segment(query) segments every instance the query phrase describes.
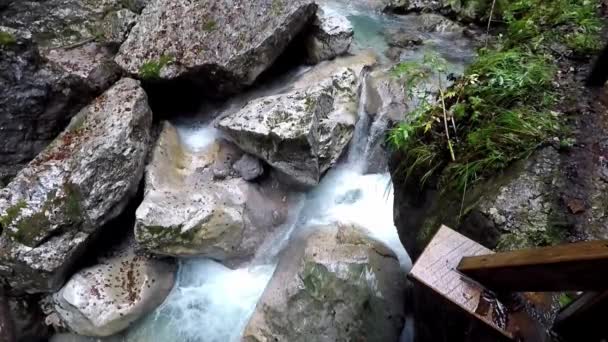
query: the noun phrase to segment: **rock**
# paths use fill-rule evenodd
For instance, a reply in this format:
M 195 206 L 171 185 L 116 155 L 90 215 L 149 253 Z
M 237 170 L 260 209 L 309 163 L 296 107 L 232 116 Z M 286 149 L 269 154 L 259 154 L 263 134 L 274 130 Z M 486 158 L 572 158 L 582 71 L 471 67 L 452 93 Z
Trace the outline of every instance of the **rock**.
M 251 100 L 247 105 L 236 113 L 219 119 L 215 125 L 227 134 L 241 149 L 262 159 L 275 168 L 288 176 L 294 183 L 310 186 L 318 184 L 322 174 L 334 164 L 347 146 L 352 137 L 357 117 L 357 98 L 358 74 L 351 69 L 343 67 L 334 69 L 332 74 L 307 84 L 304 88 L 297 88 L 299 84 L 295 83 L 296 89 L 287 93 L 263 97 Z M 312 80 L 315 76 L 307 76 Z
M 45 340 L 50 334 L 50 328 L 44 324 L 44 315 L 41 311 L 35 296 L 22 296 L 20 297 L 8 297 L 8 304 L 14 325 L 15 333 L 17 341 L 32 341 Z
M 441 196 L 433 190 L 422 193 L 405 184 L 400 177 L 393 177 L 396 182 L 395 195 L 395 221 L 402 242 L 413 259 L 417 258 L 442 223 L 447 225 L 490 249 L 509 250 L 550 245 L 562 242 L 564 230 L 553 222 L 567 222 L 564 210 L 559 209 L 559 189 L 562 181 L 559 169 L 559 154 L 550 147 L 538 151 L 530 159 L 517 162 L 510 167 L 502 174 L 478 184 L 468 190 L 464 204 L 461 193 L 456 193 L 452 196 Z M 391 170 L 395 170 L 396 162 L 391 162 Z M 462 215 L 461 208 L 468 208 Z
M 61 69 L 44 61 L 32 40 L 30 33 L 0 26 L 0 35 L 6 36 L 7 41 L 0 45 L 0 84 L 3 94 L 0 98 L 0 166 L 0 187 L 5 184 L 24 166 L 61 132 L 71 118 L 91 97 L 92 90 L 78 77 L 64 73 Z
M 12 318 L 12 312 L 9 306 L 8 299 L 0 289 L 0 331 L 3 334 L 0 334 L 0 342 L 11 342 L 16 341 L 16 336 L 14 324 Z
M 457 33 L 464 34 L 464 27 L 461 25 L 449 19 L 444 16 L 434 13 L 423 13 L 419 15 L 418 14 L 417 19 L 420 25 L 418 29 L 422 32 L 432 32 L 453 33 Z
M 147 96 L 136 80 L 123 79 L 75 116 L 68 127 L 54 142 L 23 169 L 0 193 L 0 274 L 13 288 L 32 293 L 53 291 L 63 284 L 67 271 L 87 246 L 98 230 L 106 223 L 119 214 L 136 191 L 142 175 L 150 138 L 152 114 L 147 102 Z
M 351 24 L 345 16 L 319 8 L 314 22 L 312 28 L 312 32 L 307 38 L 308 62 L 314 64 L 324 60 L 330 60 L 347 52 L 353 39 L 354 32 Z
M 138 17 L 135 13 L 128 9 L 121 9 L 110 13 L 104 18 L 103 26 L 101 28 L 104 40 L 109 43 L 120 44 L 125 40 L 132 27 L 135 25 Z
M 233 167 L 235 171 L 237 171 L 243 179 L 249 181 L 253 180 L 262 175 L 264 171 L 263 166 L 260 160 L 248 154 L 245 154 L 235 163 Z
M 54 295 L 55 309 L 69 329 L 81 335 L 105 337 L 115 334 L 127 328 L 134 322 L 160 305 L 172 289 L 175 279 L 176 264 L 166 261 L 153 259 L 135 254 L 132 246 L 122 248 L 111 255 L 100 260 L 98 264 L 76 272 L 62 289 Z
M 352 226 L 335 225 L 314 228 L 314 232 L 306 237 L 292 242 L 281 259 L 270 282 L 267 286 L 243 334 L 243 341 L 356 341 L 398 341 L 405 320 L 404 311 L 405 272 L 400 268 L 398 260 L 386 246 L 369 238 L 360 230 Z
M 6 184 L 15 174 L 48 145 L 67 125 L 71 117 L 120 78 L 122 71 L 113 60 L 114 54 L 111 44 L 120 44 L 130 29 L 134 14 L 123 8 L 123 0 L 88 1 L 72 0 L 49 0 L 41 1 L 22 0 L 2 3 L 6 8 L 0 12 L 0 33 L 4 38 L 0 44 L 0 86 L 6 94 L 0 100 L 0 141 L 4 141 L 0 148 L 0 185 Z
M 221 0 L 205 1 L 173 0 L 153 0 L 143 11 L 137 24 L 121 47 L 116 59 L 119 65 L 132 74 L 145 79 L 155 79 L 170 80 L 178 78 L 211 85 L 207 90 L 216 89 L 217 93 L 228 93 L 237 91 L 253 82 L 264 70 L 268 68 L 287 46 L 293 37 L 299 33 L 315 12 L 316 6 L 312 1 L 304 0 L 289 1 L 285 0 L 261 1 L 240 0 L 236 1 Z
M 289 202 L 286 198 L 286 193 L 271 178 L 260 184 L 250 183 L 237 176 L 233 170 L 233 163 L 241 158 L 242 152 L 232 144 L 222 139 L 215 140 L 199 150 L 193 151 L 181 143 L 176 129 L 166 122 L 146 171 L 146 184 L 145 197 L 136 214 L 137 220 L 135 231 L 137 241 L 140 246 L 153 253 L 175 256 L 201 255 L 222 261 L 242 259 L 253 255 L 256 249 L 271 232 L 286 219 Z
M 487 20 L 493 0 L 389 0 L 388 4 L 385 6 L 384 11 L 402 14 L 414 12 L 439 12 L 446 15 L 457 17 L 459 20 L 467 22 L 475 21 L 479 22 Z M 499 2 L 495 9 L 494 15 L 499 16 L 500 5 Z
M 400 28 L 401 29 L 389 29 L 386 34 L 386 39 L 389 46 L 394 47 L 402 48 L 406 48 L 414 46 L 421 45 L 423 41 L 419 33 Z

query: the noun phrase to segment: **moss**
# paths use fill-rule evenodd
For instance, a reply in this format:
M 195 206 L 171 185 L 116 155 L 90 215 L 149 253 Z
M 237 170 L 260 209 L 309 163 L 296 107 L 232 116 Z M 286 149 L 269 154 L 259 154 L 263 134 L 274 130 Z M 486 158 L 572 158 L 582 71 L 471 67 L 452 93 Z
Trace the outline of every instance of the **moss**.
M 283 12 L 284 8 L 284 4 L 283 1 L 285 0 L 273 0 L 271 6 L 271 10 L 274 15 L 279 15 Z
M 40 239 L 44 237 L 46 231 L 51 224 L 44 211 L 41 211 L 30 216 L 22 218 L 14 225 L 16 229 L 10 231 L 10 236 L 17 241 L 27 246 L 35 246 Z
M 167 55 L 163 55 L 157 60 L 149 61 L 145 63 L 140 67 L 139 72 L 139 77 L 144 80 L 152 80 L 159 79 L 162 68 L 169 64 L 173 62 L 173 58 Z
M 46 213 L 61 213 L 62 217 L 58 220 L 63 228 L 79 225 L 84 220 L 84 212 L 81 205 L 82 197 L 79 190 L 74 184 L 66 183 L 63 187 L 63 196 L 58 196 L 55 192 L 49 193 L 46 200 L 38 211 L 26 217 L 22 217 L 15 222 L 12 229 L 8 230 L 10 236 L 17 241 L 27 246 L 35 246 L 48 235 L 49 230 L 53 224 Z
M 206 20 L 205 20 L 202 26 L 203 31 L 207 32 L 211 32 L 216 30 L 218 27 L 218 25 L 216 21 L 212 19 L 208 19 Z
M 13 222 L 19 215 L 23 208 L 24 209 L 27 205 L 27 204 L 24 200 L 20 200 L 14 205 L 6 209 L 6 211 L 4 215 L 0 217 L 0 228 L 3 227 L 5 228 L 10 226 Z
M 16 43 L 16 38 L 11 34 L 7 32 L 1 31 L 0 32 L 0 46 L 7 46 L 12 45 Z

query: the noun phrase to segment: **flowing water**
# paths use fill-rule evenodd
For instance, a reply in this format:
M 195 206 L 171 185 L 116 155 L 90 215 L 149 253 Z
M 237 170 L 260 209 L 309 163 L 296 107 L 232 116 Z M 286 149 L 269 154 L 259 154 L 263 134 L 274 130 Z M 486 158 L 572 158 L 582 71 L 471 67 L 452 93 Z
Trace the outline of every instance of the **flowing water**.
M 403 268 L 407 270 L 411 265 L 409 257 L 400 242 L 393 221 L 393 192 L 389 173 L 363 174 L 368 158 L 370 144 L 383 137 L 386 127 L 374 125 L 365 111 L 366 91 L 362 86 L 359 108 L 359 121 L 347 156 L 326 174 L 319 185 L 310 191 L 300 195 L 300 199 L 290 210 L 290 217 L 274 236 L 261 247 L 252 261 L 233 270 L 209 259 L 197 258 L 180 260 L 176 285 L 164 303 L 157 309 L 120 336 L 111 340 L 134 342 L 172 341 L 179 342 L 223 342 L 238 341 L 242 332 L 275 268 L 280 250 L 287 244 L 290 235 L 301 232 L 311 227 L 336 221 L 353 222 L 366 229 L 370 236 L 383 242 L 395 252 Z M 381 55 L 388 47 L 384 34 L 386 29 L 411 26 L 413 21 L 403 17 L 391 17 L 366 10 L 351 3 L 327 2 L 328 9 L 346 15 L 355 28 L 355 41 L 351 50 L 354 54 L 365 49 L 372 49 Z M 447 35 L 436 33 L 426 35 L 426 48 L 406 53 L 402 58 L 408 60 L 421 60 L 428 49 L 440 53 L 449 63 L 450 72 L 460 73 L 473 55 L 471 45 L 455 41 Z M 176 121 L 183 144 L 194 150 L 202 148 L 213 142 L 221 134 L 208 124 L 194 119 Z M 257 96 L 289 87 L 290 77 L 286 77 L 283 83 L 258 91 Z M 411 323 L 407 323 L 408 329 L 404 334 L 403 341 L 411 339 Z M 309 68 L 302 67 L 293 73 L 298 75 L 308 72 Z M 380 58 L 380 64 L 388 64 L 387 58 Z M 236 108 L 242 104 L 242 100 L 231 105 Z

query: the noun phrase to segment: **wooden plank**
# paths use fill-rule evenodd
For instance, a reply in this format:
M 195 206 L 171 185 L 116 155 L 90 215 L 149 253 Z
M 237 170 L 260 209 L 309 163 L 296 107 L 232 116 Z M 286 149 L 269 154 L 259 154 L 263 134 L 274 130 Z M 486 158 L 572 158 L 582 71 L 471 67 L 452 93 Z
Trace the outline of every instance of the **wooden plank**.
M 445 226 L 442 226 L 413 266 L 409 276 L 417 283 L 429 288 L 436 294 L 456 306 L 473 319 L 481 322 L 508 340 L 512 340 L 538 333 L 542 334 L 544 330 L 538 328 L 538 323 L 530 318 L 525 312 L 509 309 L 482 285 L 457 271 L 456 267 L 463 256 L 468 255 L 486 255 L 492 252 L 488 249 Z M 534 337 L 525 341 L 539 341 L 543 339 Z
M 484 255 L 472 254 L 463 258 L 458 266 L 458 270 L 495 291 L 600 291 L 608 288 L 608 241 L 590 241 L 556 246 Z

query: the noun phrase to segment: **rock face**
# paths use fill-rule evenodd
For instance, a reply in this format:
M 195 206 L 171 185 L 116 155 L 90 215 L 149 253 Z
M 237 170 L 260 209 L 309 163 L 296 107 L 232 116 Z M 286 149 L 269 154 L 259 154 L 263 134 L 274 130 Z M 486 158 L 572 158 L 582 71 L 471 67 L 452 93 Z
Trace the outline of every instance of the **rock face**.
M 351 69 L 345 67 L 338 69 L 331 75 L 310 86 L 283 94 L 269 96 L 255 99 L 251 101 L 235 114 L 220 119 L 217 123 L 217 127 L 229 135 L 241 149 L 262 159 L 275 168 L 288 176 L 296 183 L 310 186 L 318 183 L 322 174 L 334 164 L 340 156 L 352 137 L 357 115 L 357 98 L 358 74 Z
M 136 190 L 142 175 L 150 138 L 152 114 L 147 102 L 147 96 L 136 80 L 123 79 L 81 111 L 71 122 L 67 129 L 44 151 L 31 162 L 0 193 L 0 276 L 5 278 L 13 288 L 31 293 L 52 291 L 62 285 L 67 270 L 86 247 L 92 235 L 102 226 L 120 213 Z
M 93 1 L 67 0 L 50 0 L 40 1 L 20 0 L 0 3 L 0 7 L 5 7 L 0 13 L 0 49 L 0 85 L 4 95 L 0 100 L 0 184 L 5 184 L 65 128 L 71 117 L 91 100 L 109 87 L 121 77 L 121 70 L 113 60 L 114 53 L 111 44 L 121 44 L 135 21 L 135 14 L 123 6 L 128 2 L 121 0 Z
M 145 78 L 164 79 L 186 78 L 199 83 L 211 82 L 218 93 L 232 92 L 252 83 L 260 73 L 270 66 L 285 48 L 294 36 L 300 32 L 315 12 L 316 6 L 312 1 L 302 0 L 291 1 L 283 0 L 239 1 L 217 0 L 208 1 L 172 0 L 154 0 L 143 11 L 139 21 L 121 47 L 115 61 L 130 73 Z
M 556 244 L 565 237 L 563 229 L 556 222 L 568 222 L 559 205 L 558 196 L 562 181 L 559 169 L 560 161 L 559 153 L 550 147 L 538 151 L 530 159 L 515 163 L 504 174 L 477 185 L 469 190 L 464 204 L 460 193 L 453 197 L 447 196 L 442 197 L 432 191 L 420 195 L 410 188 L 408 196 L 401 187 L 395 194 L 395 220 L 401 240 L 412 257 L 416 258 L 433 236 L 441 224 L 447 224 L 472 239 L 491 249 L 509 250 Z M 461 207 L 467 208 L 458 223 Z M 399 178 L 395 178 L 399 187 L 404 186 Z
M 241 158 L 242 154 L 233 144 L 221 139 L 216 140 L 198 151 L 192 151 L 181 144 L 177 130 L 166 122 L 146 172 L 146 187 L 144 201 L 137 210 L 136 237 L 138 243 L 144 248 L 154 253 L 176 256 L 202 255 L 220 260 L 238 259 L 253 255 L 255 249 L 273 229 L 285 220 L 289 203 L 285 199 L 286 194 L 273 180 L 260 184 L 250 183 L 239 177 L 233 169 L 234 163 Z
M 161 304 L 169 293 L 173 286 L 175 278 L 175 264 L 168 262 L 135 255 L 132 246 L 121 250 L 111 256 L 101 260 L 100 264 L 84 269 L 74 274 L 62 289 L 54 295 L 55 309 L 69 329 L 81 335 L 90 336 L 108 336 L 126 329 L 129 325 Z
M 352 42 L 354 33 L 352 25 L 347 18 L 339 14 L 330 12 L 326 9 L 319 8 L 313 24 L 311 34 L 307 39 L 308 60 L 312 65 L 324 60 L 330 60 L 347 52 Z
M 384 9 L 385 11 L 398 13 L 421 12 L 440 12 L 447 15 L 455 16 L 464 21 L 481 21 L 488 18 L 491 6 L 493 1 L 489 0 L 389 0 Z M 501 1 L 496 1 L 495 16 L 499 13 Z
M 338 226 L 317 227 L 313 233 L 304 239 L 293 241 L 283 256 L 276 270 L 243 334 L 243 341 L 311 341 L 311 336 L 317 341 L 398 341 L 404 322 L 404 303 L 405 273 L 399 267 L 399 263 L 390 250 L 383 245 L 368 238 L 354 226 Z

